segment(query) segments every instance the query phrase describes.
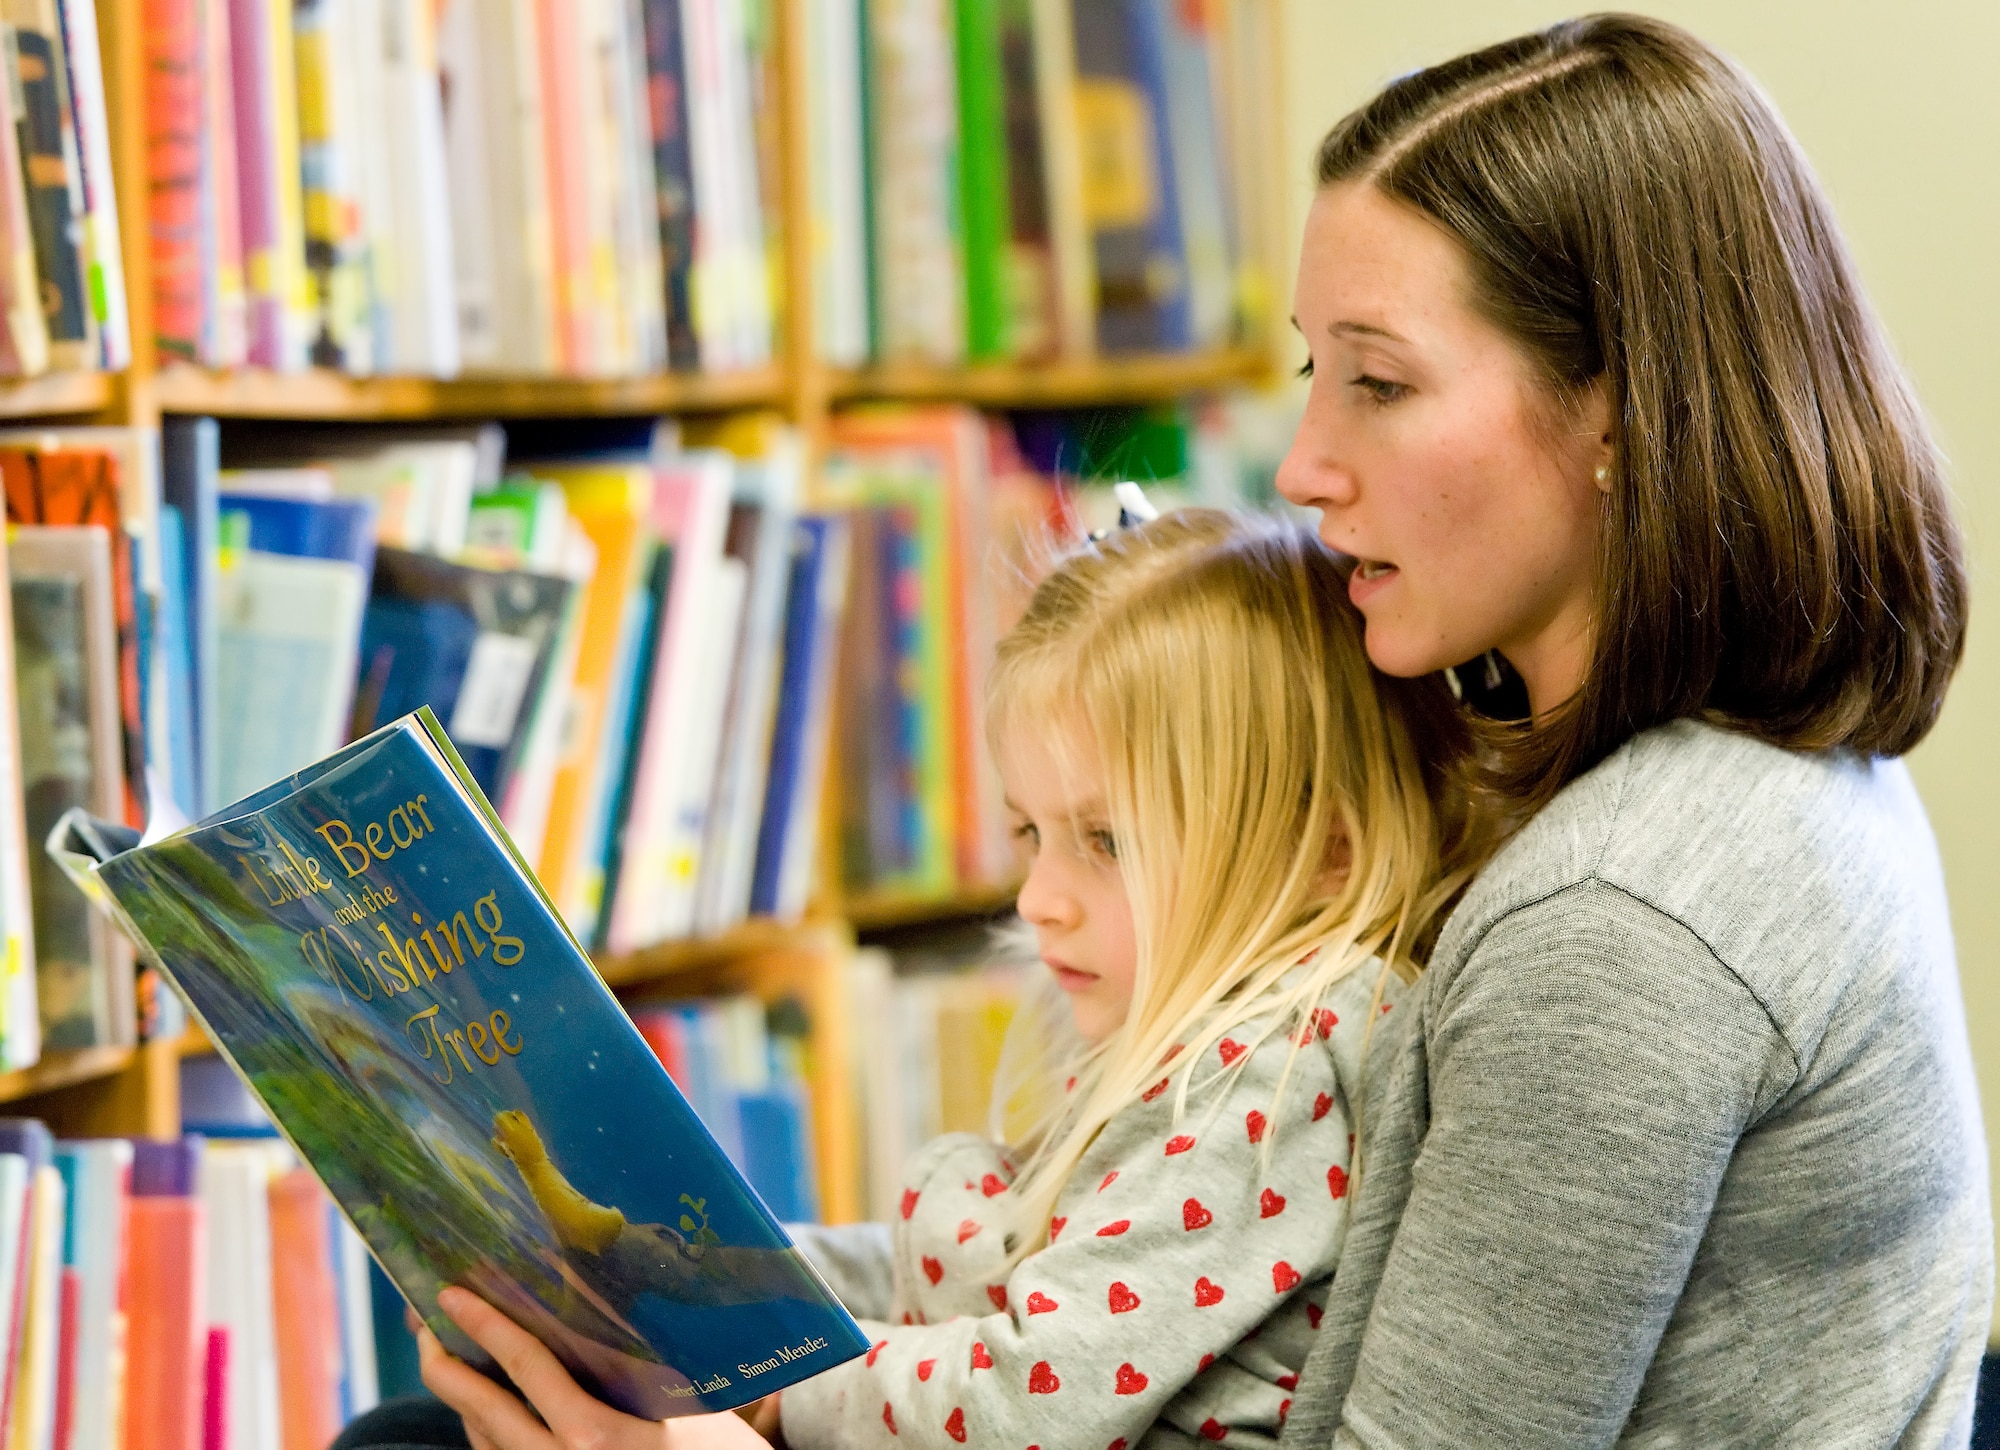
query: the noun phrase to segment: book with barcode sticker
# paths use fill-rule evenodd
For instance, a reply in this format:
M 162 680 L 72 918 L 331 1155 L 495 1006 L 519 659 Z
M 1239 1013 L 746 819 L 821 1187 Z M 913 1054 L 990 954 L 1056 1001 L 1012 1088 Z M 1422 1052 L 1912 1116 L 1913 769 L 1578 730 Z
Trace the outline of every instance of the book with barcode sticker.
M 454 1283 L 479 1293 L 545 1342 L 583 1386 L 629 1412 L 651 1418 L 738 1406 L 866 1351 L 867 1340 L 697 1118 L 554 910 L 433 713 L 422 709 L 198 824 L 155 841 L 73 810 L 48 839 L 51 853 L 178 987 L 205 1031 L 330 1192 L 383 1268 L 451 1351 L 481 1365 L 485 1356 L 437 1310 L 437 1291 Z

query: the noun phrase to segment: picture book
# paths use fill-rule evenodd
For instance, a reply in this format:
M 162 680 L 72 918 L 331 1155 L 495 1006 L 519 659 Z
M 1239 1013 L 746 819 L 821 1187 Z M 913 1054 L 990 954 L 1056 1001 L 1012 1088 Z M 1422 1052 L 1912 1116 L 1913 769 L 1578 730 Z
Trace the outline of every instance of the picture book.
M 178 986 L 211 1038 L 318 1174 L 385 1270 L 452 1352 L 481 1365 L 486 1356 L 435 1308 L 438 1289 L 456 1283 L 480 1293 L 545 1342 L 586 1389 L 649 1419 L 738 1406 L 864 1352 L 867 1340 L 713 1141 L 554 911 L 433 714 L 422 709 L 188 829 L 143 845 L 130 830 L 71 813 L 49 843 L 70 872 Z

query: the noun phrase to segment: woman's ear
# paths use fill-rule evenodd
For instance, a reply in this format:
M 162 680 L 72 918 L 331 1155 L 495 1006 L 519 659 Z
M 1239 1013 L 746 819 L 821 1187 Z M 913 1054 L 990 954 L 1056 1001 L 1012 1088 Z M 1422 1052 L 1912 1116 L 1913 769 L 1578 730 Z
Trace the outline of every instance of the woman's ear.
M 1585 388 L 1578 398 L 1575 435 L 1585 452 L 1593 482 L 1600 492 L 1609 493 L 1616 474 L 1616 463 L 1612 431 L 1612 401 L 1609 379 L 1602 374 Z

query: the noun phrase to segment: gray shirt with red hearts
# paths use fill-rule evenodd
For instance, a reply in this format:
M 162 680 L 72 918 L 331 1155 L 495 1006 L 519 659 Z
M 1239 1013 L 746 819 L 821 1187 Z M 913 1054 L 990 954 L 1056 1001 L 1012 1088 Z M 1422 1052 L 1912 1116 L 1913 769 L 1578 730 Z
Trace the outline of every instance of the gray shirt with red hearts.
M 1058 1200 L 1047 1245 L 1009 1269 L 1013 1162 L 1005 1148 L 965 1133 L 931 1142 L 911 1162 L 896 1223 L 798 1231 L 801 1243 L 875 1340 L 870 1353 L 783 1392 L 783 1434 L 794 1450 L 1001 1445 L 1149 1450 L 1209 1443 L 1274 1447 L 1320 1319 L 1345 1226 L 1357 1084 L 1369 1013 L 1390 1011 L 1401 985 L 1371 965 L 1342 979 L 1327 994 L 1309 1045 L 1295 1054 L 1288 1024 L 1253 1018 L 1194 1063 L 1184 1112 L 1175 1112 L 1180 1078 L 1114 1116 L 1091 1147 Z

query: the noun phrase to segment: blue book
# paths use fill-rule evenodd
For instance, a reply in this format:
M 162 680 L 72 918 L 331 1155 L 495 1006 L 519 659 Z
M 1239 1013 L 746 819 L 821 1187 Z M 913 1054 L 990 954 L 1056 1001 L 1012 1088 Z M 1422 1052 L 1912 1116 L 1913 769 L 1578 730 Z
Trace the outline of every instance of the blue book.
M 217 504 L 222 514 L 244 516 L 248 524 L 247 547 L 256 552 L 301 557 L 343 560 L 358 565 L 365 580 L 372 570 L 376 551 L 374 507 L 372 501 L 361 499 L 304 500 L 224 493 Z
M 159 513 L 159 537 L 163 584 L 157 616 L 158 654 L 163 661 L 170 778 L 174 800 L 184 817 L 192 819 L 203 815 L 195 691 L 196 661 L 191 624 L 185 524 L 179 507 L 163 503 Z
M 608 1402 L 647 1419 L 736 1407 L 866 1351 L 868 1341 L 706 1131 L 554 911 L 437 721 L 424 709 L 180 833 L 143 846 L 130 831 L 73 811 L 63 822 L 62 863 L 171 976 L 210 1036 L 319 1176 L 397 1286 L 454 1354 L 491 1368 L 486 1356 L 436 1309 L 438 1290 L 457 1283 L 483 1295 L 546 1343 L 580 1382 Z
M 795 917 L 804 910 L 811 856 L 817 837 L 817 805 L 829 733 L 826 726 L 842 605 L 847 595 L 848 519 L 842 515 L 803 517 L 793 525 L 793 551 L 787 590 L 778 703 L 772 732 L 770 762 L 758 839 L 750 909 L 756 915 Z
M 1075 0 L 1072 7 L 1078 94 L 1092 99 L 1079 107 L 1096 191 L 1102 192 L 1094 236 L 1098 294 L 1098 344 L 1105 353 L 1184 350 L 1192 345 L 1193 333 L 1187 262 L 1176 170 L 1169 146 L 1174 135 L 1169 103 L 1164 19 L 1151 0 Z
M 161 422 L 162 498 L 180 514 L 185 534 L 181 572 L 187 609 L 197 775 L 194 795 L 200 808 L 189 815 L 199 815 L 222 804 L 214 785 L 219 777 L 215 732 L 218 633 L 217 603 L 220 529 L 218 507 L 220 430 L 214 418 L 167 417 Z

